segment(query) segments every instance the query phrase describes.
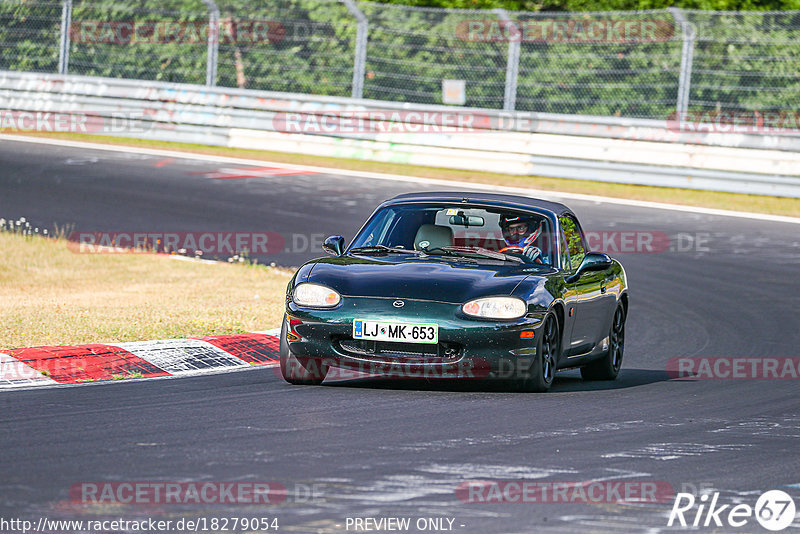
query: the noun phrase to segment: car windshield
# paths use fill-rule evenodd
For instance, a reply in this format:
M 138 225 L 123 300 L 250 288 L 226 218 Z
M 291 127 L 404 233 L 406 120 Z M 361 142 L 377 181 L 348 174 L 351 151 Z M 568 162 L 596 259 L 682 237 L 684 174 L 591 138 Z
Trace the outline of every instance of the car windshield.
M 540 265 L 553 265 L 552 229 L 548 218 L 535 212 L 476 207 L 461 205 L 431 205 L 409 204 L 390 206 L 382 209 L 375 215 L 355 238 L 349 249 L 350 253 L 371 254 L 399 254 L 413 252 L 419 254 L 449 256 Z

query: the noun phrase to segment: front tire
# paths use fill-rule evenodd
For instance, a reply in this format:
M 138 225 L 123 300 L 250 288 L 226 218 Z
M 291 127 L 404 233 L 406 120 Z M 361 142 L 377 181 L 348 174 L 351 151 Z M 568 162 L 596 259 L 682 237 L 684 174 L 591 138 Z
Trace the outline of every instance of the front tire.
M 624 307 L 620 303 L 616 309 L 609 334 L 609 345 L 608 352 L 601 358 L 581 368 L 581 375 L 584 380 L 613 380 L 617 378 L 621 365 L 624 351 L 625 331 L 625 324 L 626 316 Z
M 561 341 L 558 321 L 553 314 L 548 314 L 545 318 L 542 328 L 538 337 L 536 356 L 531 366 L 524 377 L 519 380 L 519 390 L 526 392 L 545 392 L 549 390 L 554 379 L 558 357 L 560 353 Z
M 284 316 L 281 329 L 280 338 L 280 370 L 285 381 L 294 385 L 317 385 L 321 384 L 327 373 L 327 368 L 321 363 L 318 365 L 308 365 L 309 363 L 313 364 L 315 361 L 308 362 L 304 365 L 301 360 L 291 354 L 288 346 L 287 333 L 287 318 Z

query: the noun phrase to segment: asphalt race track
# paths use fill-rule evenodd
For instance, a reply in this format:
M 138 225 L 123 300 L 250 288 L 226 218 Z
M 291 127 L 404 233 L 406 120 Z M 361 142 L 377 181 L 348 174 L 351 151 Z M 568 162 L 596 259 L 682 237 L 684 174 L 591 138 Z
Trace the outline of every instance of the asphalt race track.
M 662 231 L 671 237 L 671 249 L 656 253 L 613 253 L 627 269 L 631 300 L 623 371 L 616 382 L 583 383 L 575 371 L 559 374 L 550 394 L 505 393 L 490 386 L 361 380 L 320 387 L 294 387 L 283 382 L 272 368 L 200 377 L 0 393 L 0 471 L 0 513 L 5 517 L 276 517 L 286 532 L 344 532 L 347 517 L 452 518 L 454 532 L 484 533 L 605 531 L 650 532 L 665 531 L 672 500 L 660 504 L 558 503 L 466 503 L 455 494 L 460 483 L 472 480 L 530 480 L 543 481 L 642 480 L 667 482 L 677 491 L 713 487 L 722 503 L 754 503 L 763 491 L 782 488 L 800 504 L 800 380 L 671 380 L 664 369 L 674 357 L 799 357 L 800 345 L 797 310 L 800 291 L 800 227 L 791 224 L 568 200 L 587 231 Z M 310 236 L 341 233 L 349 239 L 379 201 L 402 192 L 435 188 L 414 184 L 321 174 L 219 179 L 221 164 L 4 141 L 0 141 L 0 218 L 25 217 L 37 226 L 72 224 L 75 231 L 270 231 L 284 236 L 285 250 L 263 260 L 294 266 L 315 255 Z M 290 493 L 284 503 L 263 507 L 232 505 L 133 507 L 72 506 L 67 495 L 71 485 L 87 481 L 269 481 L 284 484 Z M 765 532 L 754 519 L 735 532 Z M 317 484 L 313 499 L 303 492 Z

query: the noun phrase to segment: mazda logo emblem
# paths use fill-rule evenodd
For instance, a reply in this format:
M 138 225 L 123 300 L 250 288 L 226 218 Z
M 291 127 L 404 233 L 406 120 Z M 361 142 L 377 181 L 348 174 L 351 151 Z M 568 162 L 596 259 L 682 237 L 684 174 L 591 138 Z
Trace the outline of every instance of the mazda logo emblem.
M 401 308 L 405 305 L 404 301 L 400 300 L 396 300 L 393 302 L 393 306 L 397 308 Z

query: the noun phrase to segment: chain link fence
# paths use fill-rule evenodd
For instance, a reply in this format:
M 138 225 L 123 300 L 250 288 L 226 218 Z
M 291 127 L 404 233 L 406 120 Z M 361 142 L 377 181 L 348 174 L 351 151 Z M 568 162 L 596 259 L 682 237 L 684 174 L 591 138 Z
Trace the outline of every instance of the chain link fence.
M 694 57 L 691 75 L 690 106 L 695 109 L 738 110 L 797 110 L 800 94 L 800 11 L 770 12 L 716 12 L 688 11 L 685 16 L 696 30 Z
M 493 12 L 420 8 L 362 2 L 357 5 L 366 16 L 369 25 L 366 58 L 364 97 L 372 99 L 401 101 L 425 104 L 442 104 L 443 80 L 463 80 L 465 88 L 463 101 L 465 106 L 495 109 L 503 109 L 508 44 L 501 41 L 470 41 L 463 33 L 463 24 L 472 20 L 497 24 L 500 18 Z
M 172 42 L 167 38 L 150 38 L 142 31 L 135 35 L 136 23 L 149 30 L 152 24 L 153 31 L 167 33 L 170 29 L 165 25 L 158 26 L 158 22 L 180 21 L 186 27 L 207 28 L 209 14 L 200 0 L 119 3 L 75 1 L 72 5 L 71 22 L 69 29 L 68 70 L 64 73 L 109 77 L 189 83 L 204 83 L 207 62 L 206 43 L 199 35 L 197 39 L 185 39 L 181 42 Z
M 40 72 L 57 72 L 59 68 L 60 40 L 63 7 L 61 1 L 39 1 L 31 2 L 24 0 L 0 0 L 0 69 Z
M 792 109 L 800 95 L 800 11 L 772 12 L 709 12 L 677 9 L 628 12 L 569 13 L 450 10 L 339 0 L 158 0 L 138 0 L 128 4 L 104 0 L 0 0 L 0 69 L 165 81 L 426 104 L 454 104 L 477 108 L 663 119 L 688 111 L 762 111 Z

